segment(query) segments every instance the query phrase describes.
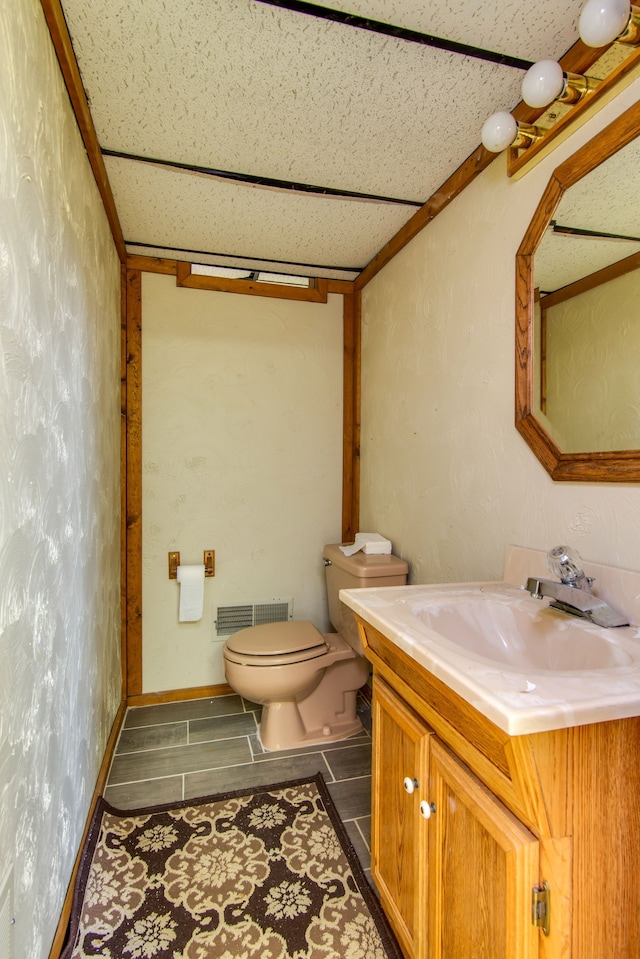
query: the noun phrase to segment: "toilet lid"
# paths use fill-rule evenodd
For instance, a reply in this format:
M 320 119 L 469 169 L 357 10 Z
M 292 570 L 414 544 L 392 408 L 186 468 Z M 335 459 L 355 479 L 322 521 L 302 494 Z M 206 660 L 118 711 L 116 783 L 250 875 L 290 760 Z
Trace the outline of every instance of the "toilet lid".
M 323 635 L 309 621 L 289 621 L 261 625 L 241 630 L 229 637 L 225 644 L 228 649 L 237 654 L 255 656 L 278 656 L 302 652 L 307 654 L 305 658 L 319 655 L 326 650 L 326 643 Z

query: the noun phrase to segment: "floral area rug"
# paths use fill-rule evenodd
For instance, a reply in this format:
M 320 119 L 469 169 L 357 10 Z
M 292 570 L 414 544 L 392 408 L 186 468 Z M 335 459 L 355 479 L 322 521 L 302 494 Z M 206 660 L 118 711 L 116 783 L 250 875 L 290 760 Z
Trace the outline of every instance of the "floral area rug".
M 360 865 L 320 774 L 316 778 L 146 809 L 119 812 L 100 799 L 90 827 L 78 875 L 68 941 L 60 959 L 95 957 L 106 959 L 401 959 L 401 954 Z

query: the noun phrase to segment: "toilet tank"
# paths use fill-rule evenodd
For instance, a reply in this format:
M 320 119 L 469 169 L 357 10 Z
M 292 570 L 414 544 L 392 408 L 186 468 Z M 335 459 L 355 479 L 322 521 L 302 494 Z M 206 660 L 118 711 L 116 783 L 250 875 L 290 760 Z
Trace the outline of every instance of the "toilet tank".
M 339 590 L 367 587 L 374 588 L 388 586 L 401 586 L 406 584 L 408 572 L 408 563 L 393 554 L 365 554 L 362 550 L 350 556 L 345 556 L 341 551 L 338 544 L 325 545 L 323 554 L 325 562 L 326 585 L 330 619 L 333 626 L 354 649 L 362 655 L 363 651 L 359 638 L 353 612 L 339 601 Z

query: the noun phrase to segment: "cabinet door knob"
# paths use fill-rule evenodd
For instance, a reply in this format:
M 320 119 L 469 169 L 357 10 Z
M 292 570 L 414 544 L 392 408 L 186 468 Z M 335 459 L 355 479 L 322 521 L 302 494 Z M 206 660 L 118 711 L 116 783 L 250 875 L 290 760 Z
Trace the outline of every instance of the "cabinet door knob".
M 436 807 L 434 803 L 429 803 L 423 799 L 420 804 L 420 812 L 424 819 L 429 819 L 436 811 Z
M 403 784 L 405 790 L 408 794 L 412 794 L 419 784 L 417 779 L 408 776 L 404 778 Z

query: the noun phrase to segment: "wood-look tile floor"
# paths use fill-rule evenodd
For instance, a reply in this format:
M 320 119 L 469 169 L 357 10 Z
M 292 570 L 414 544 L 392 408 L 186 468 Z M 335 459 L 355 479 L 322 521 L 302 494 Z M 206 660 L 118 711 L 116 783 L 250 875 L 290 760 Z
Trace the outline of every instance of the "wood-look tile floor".
M 128 710 L 118 741 L 104 794 L 106 800 L 116 808 L 127 809 L 194 798 L 241 788 L 273 784 L 322 772 L 332 797 L 366 873 L 370 877 L 371 715 L 369 703 L 360 695 L 358 699 L 358 710 L 364 729 L 360 734 L 340 742 L 276 752 L 264 752 L 258 736 L 260 708 L 236 695 L 134 708 Z

